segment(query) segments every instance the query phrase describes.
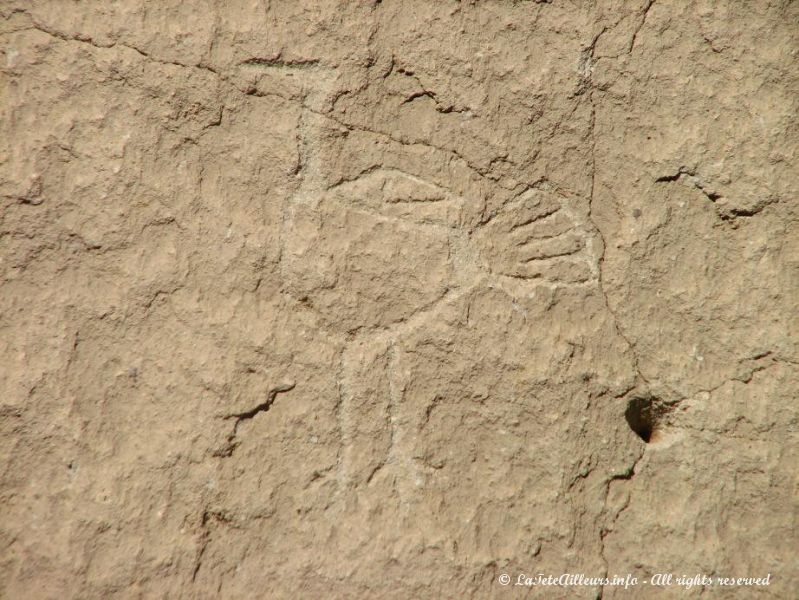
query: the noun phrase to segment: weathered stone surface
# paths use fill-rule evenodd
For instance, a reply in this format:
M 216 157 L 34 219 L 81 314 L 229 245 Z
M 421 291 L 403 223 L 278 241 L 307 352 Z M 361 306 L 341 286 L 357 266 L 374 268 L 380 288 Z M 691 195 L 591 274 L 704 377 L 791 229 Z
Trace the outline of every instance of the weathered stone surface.
M 654 586 L 504 587 L 499 575 L 581 573 L 593 578 L 631 573 L 643 580 L 658 574 L 772 578 L 766 587 L 706 586 L 701 593 L 711 598 L 791 598 L 798 585 L 799 341 L 799 3 L 743 1 L 289 1 L 68 3 L 57 0 L 0 2 L 0 519 L 0 598 L 672 598 L 701 592 Z

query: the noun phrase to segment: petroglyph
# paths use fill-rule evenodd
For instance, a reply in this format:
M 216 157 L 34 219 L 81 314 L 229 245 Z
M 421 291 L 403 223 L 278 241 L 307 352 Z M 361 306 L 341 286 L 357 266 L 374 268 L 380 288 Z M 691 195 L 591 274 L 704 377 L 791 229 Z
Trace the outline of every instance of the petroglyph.
M 593 583 L 613 574 L 708 573 L 747 578 L 771 575 L 771 585 L 756 590 L 764 600 L 794 597 L 798 587 L 796 510 L 799 274 L 797 2 L 428 0 L 186 2 L 0 1 L 0 482 L 0 598 L 253 598 L 492 598 L 520 573 L 582 573 Z M 659 596 L 600 584 L 552 591 L 579 600 Z M 727 586 L 700 590 L 722 600 L 747 594 Z

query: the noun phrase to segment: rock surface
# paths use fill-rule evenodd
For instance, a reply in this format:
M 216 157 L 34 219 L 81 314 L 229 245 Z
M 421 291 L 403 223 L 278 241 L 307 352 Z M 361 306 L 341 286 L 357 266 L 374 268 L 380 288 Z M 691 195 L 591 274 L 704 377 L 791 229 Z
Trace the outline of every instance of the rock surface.
M 791 598 L 799 587 L 799 353 L 799 2 L 789 0 L 405 1 L 268 0 L 71 3 L 60 0 L 4 0 L 0 13 L 0 598 L 687 598 L 680 587 L 503 587 L 499 574 L 636 575 L 772 576 L 769 586 L 708 586 L 687 593 L 715 598 Z

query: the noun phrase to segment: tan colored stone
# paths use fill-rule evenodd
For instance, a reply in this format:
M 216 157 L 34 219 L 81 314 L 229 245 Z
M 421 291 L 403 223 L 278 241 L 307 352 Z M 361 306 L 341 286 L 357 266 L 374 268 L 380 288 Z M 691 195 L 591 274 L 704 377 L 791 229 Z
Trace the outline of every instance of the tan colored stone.
M 0 9 L 0 598 L 676 598 L 701 592 L 643 584 L 655 576 L 770 577 L 769 586 L 705 586 L 708 598 L 791 598 L 799 584 L 797 490 L 799 284 L 797 75 L 799 6 L 796 2 L 638 0 L 623 2 L 401 0 L 65 3 L 59 0 L 6 1 Z M 638 576 L 639 586 L 516 587 L 518 575 Z

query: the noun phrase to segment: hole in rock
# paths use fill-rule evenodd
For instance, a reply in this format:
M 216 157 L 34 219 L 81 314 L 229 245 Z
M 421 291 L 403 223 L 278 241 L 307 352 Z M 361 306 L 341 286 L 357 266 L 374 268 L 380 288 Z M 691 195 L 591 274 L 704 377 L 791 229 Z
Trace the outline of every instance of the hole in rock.
M 625 413 L 626 420 L 631 430 L 646 443 L 654 442 L 658 431 L 659 420 L 663 413 L 663 409 L 655 403 L 655 399 L 648 397 L 637 397 L 629 400 Z

